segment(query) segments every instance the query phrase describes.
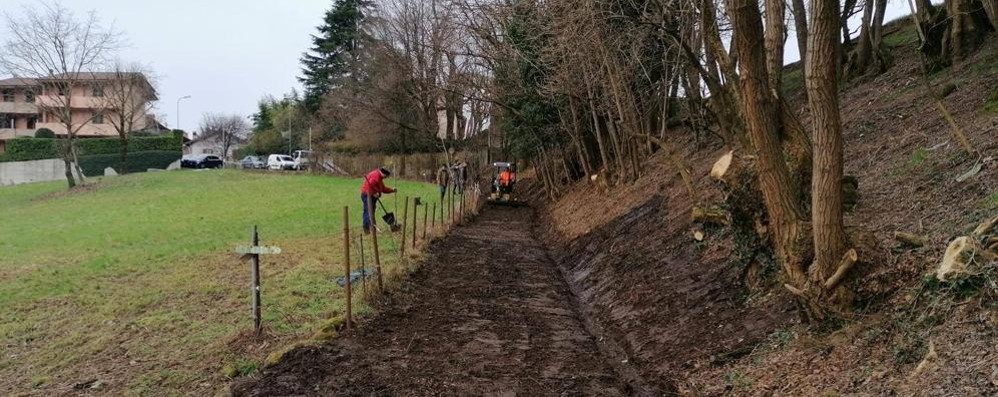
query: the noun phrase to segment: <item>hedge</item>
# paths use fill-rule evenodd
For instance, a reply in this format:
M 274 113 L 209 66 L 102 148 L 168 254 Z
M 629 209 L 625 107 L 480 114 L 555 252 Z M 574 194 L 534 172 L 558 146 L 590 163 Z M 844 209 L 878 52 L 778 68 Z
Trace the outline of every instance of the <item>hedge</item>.
M 144 172 L 151 168 L 160 169 L 165 169 L 172 163 L 180 159 L 182 155 L 180 151 L 144 151 L 132 152 L 130 151 L 127 158 L 127 169 L 124 173 L 121 169 L 120 154 L 107 154 L 80 156 L 80 165 L 85 176 L 99 176 L 104 175 L 105 168 L 109 167 L 113 168 L 120 174 L 125 173 Z
M 0 155 L 0 162 L 26 161 L 58 158 L 62 157 L 62 148 L 65 143 L 64 139 L 34 138 L 27 137 L 14 139 L 6 141 L 6 153 Z M 178 134 L 173 134 L 168 136 L 148 137 L 135 137 L 128 139 L 128 152 L 161 151 L 172 151 L 178 154 L 182 151 L 182 136 Z M 118 138 L 82 138 L 75 141 L 79 156 L 87 156 L 120 153 L 121 143 Z

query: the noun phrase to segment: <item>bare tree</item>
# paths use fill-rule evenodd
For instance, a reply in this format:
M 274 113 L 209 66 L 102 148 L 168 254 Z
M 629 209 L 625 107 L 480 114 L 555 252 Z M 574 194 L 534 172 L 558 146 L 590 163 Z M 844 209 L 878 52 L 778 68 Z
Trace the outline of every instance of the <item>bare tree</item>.
M 101 83 L 102 96 L 97 98 L 104 113 L 104 117 L 113 127 L 117 133 L 120 141 L 120 159 L 121 163 L 119 173 L 128 173 L 127 161 L 129 141 L 132 133 L 138 130 L 148 127 L 149 119 L 155 107 L 156 91 L 150 72 L 140 64 L 124 64 L 118 63 L 114 67 L 112 72 L 107 73 Z
M 19 77 L 38 79 L 41 84 L 37 104 L 42 114 L 53 118 L 63 125 L 65 131 L 58 131 L 65 139 L 63 154 L 68 185 L 72 188 L 78 185 L 72 169 L 75 162 L 77 175 L 82 180 L 83 174 L 78 165 L 75 143 L 76 135 L 82 127 L 91 121 L 97 115 L 91 115 L 84 120 L 73 117 L 74 90 L 88 85 L 87 81 L 92 77 L 89 73 L 105 66 L 121 44 L 121 34 L 112 28 L 103 28 L 94 10 L 80 20 L 68 9 L 57 3 L 43 2 L 37 7 L 26 6 L 22 15 L 4 14 L 8 29 L 8 38 L 0 51 L 0 69 Z
M 200 124 L 200 138 L 216 144 L 221 150 L 221 154 L 223 158 L 228 158 L 230 151 L 234 145 L 243 142 L 246 138 L 250 129 L 249 124 L 244 117 L 237 115 L 226 115 L 213 113 L 209 113 L 204 115 Z
M 806 83 L 812 116 L 814 144 L 812 191 L 812 221 L 815 258 L 809 269 L 810 289 L 817 298 L 825 301 L 827 305 L 844 309 L 850 306 L 849 291 L 841 286 L 841 275 L 836 282 L 831 277 L 840 270 L 843 275 L 855 262 L 855 253 L 845 257 L 848 249 L 843 220 L 843 195 L 842 190 L 843 168 L 843 146 L 842 129 L 838 95 L 838 73 L 840 45 L 837 29 L 839 25 L 839 0 L 812 0 L 812 31 L 809 38 L 806 71 Z M 869 18 L 864 17 L 864 23 L 869 25 Z M 840 264 L 840 258 L 848 258 Z M 867 4 L 867 10 L 873 9 Z

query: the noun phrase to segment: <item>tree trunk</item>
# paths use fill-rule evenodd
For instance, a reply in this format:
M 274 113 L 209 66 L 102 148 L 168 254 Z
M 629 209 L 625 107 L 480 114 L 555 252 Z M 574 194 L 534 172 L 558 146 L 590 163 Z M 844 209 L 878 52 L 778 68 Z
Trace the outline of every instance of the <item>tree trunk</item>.
M 766 64 L 761 17 L 757 2 L 750 0 L 729 0 L 729 11 L 736 34 L 734 44 L 739 61 L 740 88 L 749 137 L 758 157 L 758 179 L 768 215 L 775 254 L 784 270 L 788 283 L 795 286 L 806 286 L 806 275 L 804 271 L 806 233 L 802 224 L 803 212 L 797 199 L 799 187 L 794 186 L 787 165 L 784 161 L 780 141 L 780 107 L 772 96 L 766 76 Z
M 765 44 L 767 69 L 770 88 L 776 98 L 782 96 L 780 92 L 782 78 L 786 28 L 785 21 L 784 0 L 765 0 Z
M 874 50 L 880 54 L 883 36 L 883 27 L 888 0 L 876 0 L 876 5 L 871 28 L 872 30 L 872 35 L 871 40 Z
M 119 173 L 123 175 L 129 172 L 127 164 L 128 144 L 128 139 L 125 137 L 120 137 L 120 163 L 121 161 Z
M 873 49 L 871 23 L 873 18 L 874 0 L 867 0 L 865 4 L 863 13 L 858 41 L 850 58 L 848 69 L 846 75 L 848 79 L 862 74 L 868 69 L 870 62 Z
M 991 25 L 994 30 L 998 31 L 998 0 L 981 0 L 982 6 L 984 10 L 987 15 Z
M 806 61 L 807 45 L 809 30 L 807 20 L 807 15 L 804 0 L 792 0 L 791 3 L 795 26 L 796 36 L 800 57 L 800 65 L 804 65 Z
M 839 0 L 813 0 L 812 31 L 810 36 L 806 83 L 809 94 L 813 133 L 812 222 L 815 259 L 808 272 L 812 287 L 820 288 L 836 272 L 840 259 L 847 250 L 843 221 L 842 185 L 843 169 L 843 153 L 842 130 L 839 110 L 837 70 L 840 47 L 836 31 L 839 24 Z M 829 298 L 841 309 L 847 309 L 850 302 L 841 298 L 849 295 L 843 286 L 838 286 Z

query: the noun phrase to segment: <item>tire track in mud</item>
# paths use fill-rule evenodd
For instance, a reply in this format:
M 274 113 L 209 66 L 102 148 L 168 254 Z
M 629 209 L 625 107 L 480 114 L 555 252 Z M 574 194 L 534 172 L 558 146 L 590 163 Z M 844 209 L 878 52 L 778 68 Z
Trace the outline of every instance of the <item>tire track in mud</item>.
M 627 395 L 636 394 L 601 356 L 597 342 L 586 331 L 568 287 L 543 244 L 532 234 L 534 213 L 530 208 L 489 208 L 473 223 L 453 230 L 448 237 L 434 244 L 420 269 L 415 271 L 377 316 L 360 328 L 322 346 L 298 349 L 286 355 L 284 361 L 255 378 L 236 382 L 231 389 L 236 396 L 311 395 Z

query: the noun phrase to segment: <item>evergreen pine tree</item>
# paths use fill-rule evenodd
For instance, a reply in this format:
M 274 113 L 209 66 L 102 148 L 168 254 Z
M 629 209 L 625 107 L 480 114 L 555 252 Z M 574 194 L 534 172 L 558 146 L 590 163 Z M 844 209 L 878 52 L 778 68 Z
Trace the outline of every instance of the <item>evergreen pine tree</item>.
M 313 47 L 302 57 L 302 75 L 299 80 L 304 86 L 304 102 L 307 110 L 311 113 L 318 111 L 324 95 L 337 86 L 337 80 L 349 75 L 350 63 L 357 43 L 362 39 L 363 33 L 360 27 L 365 16 L 364 12 L 370 3 L 366 0 L 335 0 L 332 8 L 326 12 L 323 23 L 318 29 L 318 35 L 312 35 Z

